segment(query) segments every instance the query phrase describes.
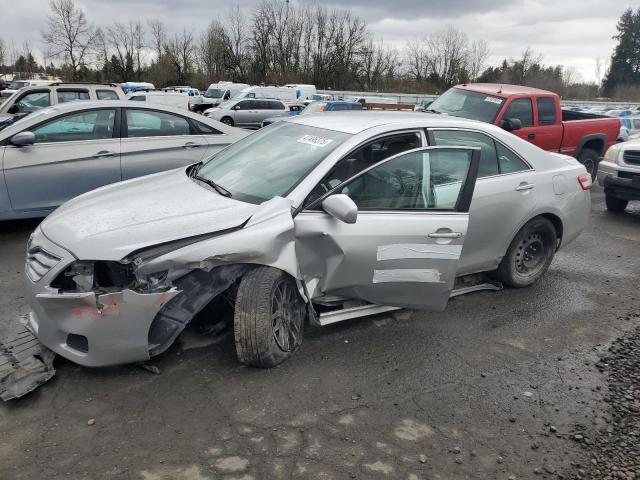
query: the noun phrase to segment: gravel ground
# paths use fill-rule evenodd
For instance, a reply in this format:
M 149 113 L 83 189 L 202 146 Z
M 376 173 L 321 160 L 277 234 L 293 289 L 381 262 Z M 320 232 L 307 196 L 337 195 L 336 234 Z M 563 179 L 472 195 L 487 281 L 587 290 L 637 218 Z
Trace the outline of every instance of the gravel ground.
M 236 362 L 231 336 L 183 341 L 154 361 L 159 376 L 133 366 L 89 370 L 59 359 L 55 378 L 35 392 L 15 402 L 0 405 L 0 479 L 20 480 L 37 478 L 162 480 L 277 479 L 457 479 L 606 478 L 612 471 L 637 468 L 637 411 L 637 355 L 640 300 L 638 277 L 640 270 L 640 204 L 621 215 L 607 214 L 601 189 L 593 192 L 591 223 L 577 241 L 558 253 L 545 279 L 529 289 L 477 293 L 453 299 L 443 313 L 403 312 L 306 330 L 304 343 L 294 358 L 271 371 L 243 367 Z M 22 284 L 23 248 L 35 222 L 11 222 L 0 228 L 0 334 L 14 328 L 16 319 L 27 311 Z
M 609 348 L 607 353 L 595 366 L 606 375 L 607 389 L 603 399 L 607 406 L 601 417 L 605 424 L 590 435 L 584 426 L 578 425 L 569 438 L 581 444 L 590 457 L 590 461 L 584 468 L 578 468 L 574 478 L 621 479 L 633 480 L 640 477 L 640 326 L 629 334 L 615 340 Z

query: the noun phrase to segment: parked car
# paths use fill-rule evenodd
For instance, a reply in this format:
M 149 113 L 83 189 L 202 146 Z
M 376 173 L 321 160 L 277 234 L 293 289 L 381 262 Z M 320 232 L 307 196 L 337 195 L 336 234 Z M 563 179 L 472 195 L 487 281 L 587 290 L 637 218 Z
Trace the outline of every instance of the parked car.
M 131 101 L 144 102 L 151 104 L 169 106 L 185 110 L 191 110 L 190 105 L 190 99 L 193 97 L 189 97 L 187 93 L 158 91 L 150 91 L 146 92 L 131 92 L 127 94 L 127 99 Z
M 621 126 L 619 134 L 617 140 L 618 143 L 624 142 L 629 140 L 629 131 L 625 126 Z
M 545 150 L 570 155 L 578 159 L 595 179 L 599 159 L 610 146 L 616 143 L 621 123 L 616 119 L 600 115 L 561 109 L 558 95 L 552 92 L 523 86 L 500 84 L 479 84 L 459 85 L 448 90 L 435 100 L 426 111 L 434 113 L 440 113 L 492 123 Z
M 611 110 L 604 111 L 604 115 L 614 117 L 626 117 L 630 115 L 632 115 L 637 112 L 630 109 L 615 109 Z
M 289 116 L 304 115 L 315 113 L 335 111 L 358 110 L 362 110 L 362 104 L 357 102 L 335 101 L 313 101 L 301 110 L 295 111 L 291 111 Z M 268 117 L 262 121 L 262 127 L 278 122 L 286 118 L 285 116 Z
M 362 103 L 363 107 L 368 103 L 371 104 L 396 104 L 398 103 L 397 99 L 390 98 L 386 97 L 364 96 L 360 97 L 356 96 L 357 97 L 345 98 L 346 101 Z
M 276 116 L 285 116 L 289 114 L 290 110 L 282 101 L 270 99 L 257 99 L 250 98 L 238 100 L 230 100 L 221 104 L 217 107 L 209 109 L 204 112 L 205 116 L 212 118 L 228 125 L 247 128 L 260 128 L 263 120 L 266 118 Z
M 9 115 L 21 118 L 42 108 L 73 101 L 82 100 L 124 100 L 125 96 L 122 90 L 114 84 L 82 84 L 58 83 L 53 85 L 45 85 L 24 87 L 0 104 L 0 115 Z
M 194 316 L 216 297 L 234 305 L 235 349 L 241 363 L 268 368 L 289 358 L 301 344 L 305 318 L 316 326 L 404 307 L 441 311 L 447 306 L 456 278 L 490 271 L 508 287 L 525 287 L 541 279 L 558 249 L 572 242 L 584 228 L 589 216 L 591 179 L 584 167 L 571 157 L 544 151 L 493 125 L 450 117 L 401 112 L 340 112 L 291 118 L 253 134 L 199 164 L 104 187 L 67 202 L 41 223 L 28 242 L 26 269 L 28 296 L 32 311 L 27 324 L 42 343 L 62 356 L 87 367 L 144 361 L 165 351 Z
M 317 94 L 317 93 L 312 95 L 310 100 L 313 101 L 330 101 L 334 100 L 334 96 L 329 94 Z
M 627 208 L 629 201 L 640 200 L 640 139 L 635 138 L 623 143 L 614 145 L 609 148 L 600 164 L 597 177 L 598 183 L 604 187 L 606 206 L 609 211 L 622 212 Z
M 120 84 L 120 86 L 125 93 L 137 91 L 150 91 L 155 90 L 154 84 L 147 82 L 125 82 Z
M 302 101 L 311 97 L 311 95 L 315 93 L 315 87 L 311 85 L 303 86 L 299 86 L 292 84 L 287 86 L 254 86 L 241 90 L 236 96 L 231 98 L 236 100 L 241 99 L 255 98 L 258 99 L 273 99 L 291 102 Z
M 315 85 L 309 84 L 286 84 L 285 87 L 291 89 L 295 90 L 295 100 L 302 102 L 310 102 L 317 91 Z
M 215 107 L 219 105 L 223 102 L 232 98 L 239 94 L 244 89 L 249 88 L 249 84 L 230 82 L 226 81 L 224 82 L 220 82 L 210 85 L 204 95 L 201 103 L 194 106 L 193 111 L 199 112 L 203 112 L 207 109 Z
M 0 97 L 9 97 L 15 93 L 19 90 L 26 87 L 33 86 L 45 86 L 54 85 L 62 82 L 59 80 L 15 80 L 9 84 L 6 88 L 0 91 Z
M 73 102 L 42 109 L 0 131 L 0 158 L 3 158 L 0 189 L 0 220 L 45 216 L 61 204 L 75 196 L 104 185 L 197 162 L 245 136 L 247 132 L 224 125 L 185 110 L 125 101 L 102 101 L 98 102 Z

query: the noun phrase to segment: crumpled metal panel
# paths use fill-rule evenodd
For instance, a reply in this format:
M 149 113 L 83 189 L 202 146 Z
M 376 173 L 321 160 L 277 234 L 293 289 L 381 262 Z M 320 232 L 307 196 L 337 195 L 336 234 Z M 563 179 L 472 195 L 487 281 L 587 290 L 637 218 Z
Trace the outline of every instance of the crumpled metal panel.
M 0 398 L 5 401 L 21 397 L 32 391 L 52 378 L 56 374 L 52 364 L 56 354 L 42 345 L 30 331 L 23 327 L 17 333 L 9 338 L 0 341 Z
M 29 322 L 30 327 L 42 342 L 57 353 L 81 365 L 96 367 L 143 361 L 149 360 L 148 343 L 149 328 L 158 311 L 168 302 L 180 292 L 175 287 L 165 292 L 143 294 L 127 289 L 119 292 L 97 295 L 93 292 L 79 293 L 45 293 L 36 295 L 32 303 L 33 310 Z M 82 352 L 74 349 L 67 345 L 67 337 L 69 333 L 88 337 L 88 352 Z M 47 318 L 41 322 L 39 318 Z

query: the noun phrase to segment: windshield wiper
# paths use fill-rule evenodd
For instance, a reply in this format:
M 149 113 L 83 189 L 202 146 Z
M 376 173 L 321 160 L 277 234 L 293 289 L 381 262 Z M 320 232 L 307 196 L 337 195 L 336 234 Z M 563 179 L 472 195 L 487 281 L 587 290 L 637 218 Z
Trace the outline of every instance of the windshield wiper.
M 442 113 L 442 112 L 432 109 L 425 109 L 425 112 L 435 113 L 438 114 Z
M 212 180 L 202 176 L 198 175 L 199 169 L 203 162 L 198 162 L 200 163 L 194 165 L 190 173 L 191 178 L 198 180 L 208 185 L 216 190 L 219 194 L 224 196 L 230 198 L 232 197 L 232 193 Z

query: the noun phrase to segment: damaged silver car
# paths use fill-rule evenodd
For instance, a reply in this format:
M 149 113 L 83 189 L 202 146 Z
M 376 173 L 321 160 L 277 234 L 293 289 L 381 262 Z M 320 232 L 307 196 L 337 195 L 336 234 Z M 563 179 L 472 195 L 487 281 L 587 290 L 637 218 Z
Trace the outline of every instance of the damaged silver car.
M 583 166 L 571 157 L 548 153 L 492 125 L 444 116 L 407 113 L 340 112 L 289 119 L 254 133 L 199 164 L 99 188 L 63 204 L 38 227 L 29 240 L 25 271 L 32 311 L 27 325 L 45 346 L 80 365 L 99 366 L 144 361 L 165 351 L 193 318 L 221 294 L 234 303 L 233 327 L 237 357 L 243 364 L 271 367 L 290 357 L 300 346 L 306 321 L 317 326 L 398 308 L 443 310 L 454 291 L 454 282 L 485 272 L 509 287 L 524 287 L 537 281 L 547 269 L 557 249 L 575 239 L 588 221 L 590 180 Z

